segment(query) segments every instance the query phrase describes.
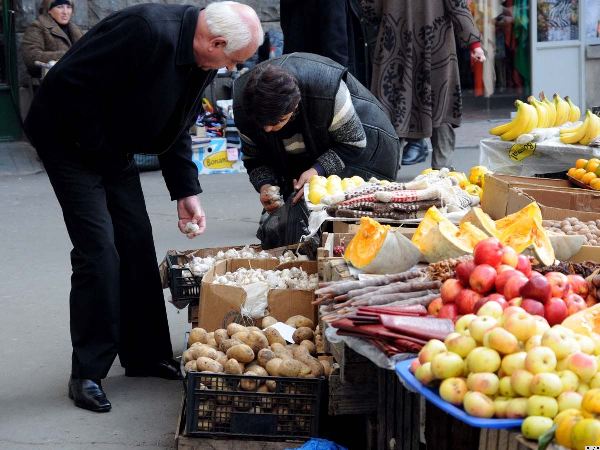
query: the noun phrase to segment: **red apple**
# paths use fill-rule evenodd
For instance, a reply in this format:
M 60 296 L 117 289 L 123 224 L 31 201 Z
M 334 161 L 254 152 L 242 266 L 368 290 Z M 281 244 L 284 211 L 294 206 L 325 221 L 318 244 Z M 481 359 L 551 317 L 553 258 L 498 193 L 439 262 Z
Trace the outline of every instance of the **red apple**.
M 547 278 L 538 274 L 539 275 L 534 275 L 534 272 L 528 282 L 522 287 L 520 291 L 520 295 L 525 298 L 529 298 L 543 302 L 545 302 L 552 297 L 552 290 L 549 282 Z
M 577 312 L 587 308 L 585 300 L 578 294 L 571 293 L 566 296 L 565 301 L 568 311 L 568 315 L 571 315 Z
M 572 292 L 579 295 L 583 297 L 587 296 L 589 291 L 589 287 L 586 280 L 582 276 L 578 275 L 569 275 L 567 276 Z
M 568 313 L 567 307 L 565 303 L 562 299 L 558 298 L 551 298 L 544 304 L 545 317 L 548 322 L 551 326 L 559 324 L 567 317 Z
M 517 275 L 522 275 L 521 273 L 512 268 L 508 269 L 510 270 L 505 270 L 501 272 L 499 270 L 495 282 L 495 289 L 499 294 L 503 294 L 504 288 L 506 283 L 512 276 Z
M 503 310 L 508 307 L 508 303 L 505 298 L 501 294 L 494 293 L 480 299 L 476 303 L 473 308 L 473 313 L 477 313 L 482 306 L 486 303 L 492 301 L 500 304 Z
M 475 264 L 472 259 L 467 261 L 464 261 L 458 264 L 455 269 L 456 276 L 465 288 L 469 286 L 469 279 L 471 274 L 475 268 Z
M 446 280 L 442 285 L 440 291 L 442 299 L 444 303 L 451 303 L 455 302 L 456 298 L 460 292 L 464 288 L 459 280 L 451 278 Z
M 481 297 L 481 295 L 474 291 L 470 289 L 463 289 L 459 294 L 456 300 L 456 304 L 458 308 L 458 313 L 462 315 L 463 314 L 469 314 L 473 313 L 474 306 Z
M 558 272 L 548 272 L 545 276 L 549 282 L 551 287 L 551 297 L 564 298 L 568 294 L 570 287 L 569 281 L 567 276 L 562 273 Z
M 457 317 L 457 307 L 455 303 L 448 303 L 443 305 L 439 311 L 438 316 L 440 318 L 447 318 L 452 320 L 455 321 Z
M 515 297 L 508 301 L 508 307 L 515 306 L 521 307 L 523 300 L 523 298 L 521 297 Z
M 503 247 L 500 241 L 496 238 L 490 237 L 479 242 L 474 248 L 473 252 L 475 265 L 488 264 L 493 267 L 495 267 L 501 264 L 503 251 Z
M 514 268 L 517 267 L 519 254 L 511 247 L 509 246 L 505 246 L 502 251 L 502 254 L 501 263 L 509 266 Z
M 439 297 L 430 302 L 427 308 L 429 314 L 433 316 L 437 316 L 443 304 L 442 298 Z
M 505 271 L 512 270 L 514 271 L 515 269 L 514 267 L 504 264 L 502 264 L 496 268 L 497 273 L 499 274 Z
M 521 288 L 529 281 L 523 274 L 518 274 L 520 275 L 515 275 L 509 278 L 506 282 L 502 293 L 507 300 L 510 300 L 516 297 L 519 297 Z
M 481 294 L 485 294 L 489 292 L 494 286 L 495 281 L 496 277 L 496 270 L 491 266 L 487 264 L 483 264 L 477 266 L 473 271 L 471 275 L 469 280 L 471 288 L 476 292 Z
M 516 268 L 519 271 L 529 278 L 532 272 L 530 258 L 522 254 L 518 256 L 518 262 Z
M 545 312 L 543 304 L 536 300 L 527 298 L 522 301 L 521 307 L 530 314 L 539 316 L 544 317 Z

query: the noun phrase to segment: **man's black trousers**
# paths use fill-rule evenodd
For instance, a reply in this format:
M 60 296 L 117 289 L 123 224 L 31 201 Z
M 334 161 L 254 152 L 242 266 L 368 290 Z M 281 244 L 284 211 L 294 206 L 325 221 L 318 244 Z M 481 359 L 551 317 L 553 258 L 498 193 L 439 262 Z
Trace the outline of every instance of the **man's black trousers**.
M 172 358 L 172 351 L 164 300 L 150 223 L 146 208 L 137 168 L 132 158 L 124 155 L 104 155 L 91 157 L 72 145 L 39 145 L 37 150 L 43 162 L 63 212 L 64 219 L 73 247 L 71 254 L 72 271 L 70 301 L 70 327 L 73 350 L 72 359 L 72 376 L 77 378 L 104 379 L 118 353 L 122 367 L 140 367 L 162 359 Z

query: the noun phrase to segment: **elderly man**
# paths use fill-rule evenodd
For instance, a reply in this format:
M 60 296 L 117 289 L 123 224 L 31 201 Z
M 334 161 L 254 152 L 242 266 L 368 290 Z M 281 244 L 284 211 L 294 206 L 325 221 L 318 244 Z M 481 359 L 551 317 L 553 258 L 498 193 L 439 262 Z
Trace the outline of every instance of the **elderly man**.
M 262 42 L 263 32 L 257 15 L 250 7 L 234 2 L 212 3 L 204 10 L 188 5 L 138 5 L 115 13 L 101 21 L 73 46 L 45 78 L 33 103 L 25 125 L 27 134 L 42 160 L 63 211 L 64 218 L 73 247 L 70 304 L 70 321 L 73 350 L 71 375 L 68 391 L 76 406 L 98 412 L 110 411 L 111 406 L 101 386 L 117 354 L 127 376 L 152 376 L 175 379 L 181 376 L 173 355 L 151 228 L 136 166 L 132 159 L 132 152 L 158 153 L 163 175 L 172 200 L 177 200 L 178 227 L 191 238 L 205 230 L 206 218 L 196 194 L 201 193 L 196 165 L 191 161 L 191 142 L 188 130 L 200 111 L 202 93 L 220 67 L 231 68 L 251 56 Z

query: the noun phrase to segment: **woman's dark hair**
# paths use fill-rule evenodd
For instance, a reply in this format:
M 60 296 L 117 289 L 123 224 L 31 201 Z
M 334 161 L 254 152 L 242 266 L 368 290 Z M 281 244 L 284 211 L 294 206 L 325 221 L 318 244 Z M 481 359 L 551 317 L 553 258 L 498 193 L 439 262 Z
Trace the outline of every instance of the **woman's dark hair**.
M 274 65 L 268 64 L 257 68 L 252 71 L 244 92 L 247 113 L 252 116 L 257 125 L 261 127 L 277 124 L 281 119 L 281 117 L 293 112 L 299 103 L 301 97 L 297 81 L 291 74 L 281 67 Z

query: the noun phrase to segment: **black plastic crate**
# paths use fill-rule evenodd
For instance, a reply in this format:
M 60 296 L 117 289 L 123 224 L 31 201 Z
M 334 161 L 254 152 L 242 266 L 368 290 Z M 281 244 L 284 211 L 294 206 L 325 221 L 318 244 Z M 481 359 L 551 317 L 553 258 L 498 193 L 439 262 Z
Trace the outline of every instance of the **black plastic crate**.
M 274 439 L 304 439 L 318 435 L 320 404 L 324 379 L 269 377 L 238 375 L 212 374 L 196 372 L 188 372 L 186 382 L 186 423 L 185 434 L 191 436 L 209 436 Z M 265 385 L 265 383 L 274 383 L 273 392 L 256 392 L 254 385 Z M 246 384 L 245 388 L 250 390 L 241 389 L 242 383 Z
M 188 258 L 182 255 L 167 255 L 166 257 L 168 268 L 169 287 L 172 296 L 173 302 L 182 303 L 188 302 L 191 303 L 198 303 L 200 293 L 201 277 L 196 277 L 192 274 L 190 269 L 181 268 L 175 266 L 182 266 L 188 262 Z

